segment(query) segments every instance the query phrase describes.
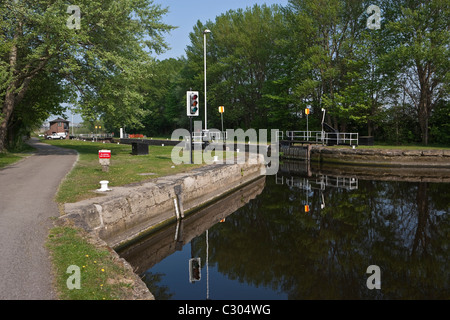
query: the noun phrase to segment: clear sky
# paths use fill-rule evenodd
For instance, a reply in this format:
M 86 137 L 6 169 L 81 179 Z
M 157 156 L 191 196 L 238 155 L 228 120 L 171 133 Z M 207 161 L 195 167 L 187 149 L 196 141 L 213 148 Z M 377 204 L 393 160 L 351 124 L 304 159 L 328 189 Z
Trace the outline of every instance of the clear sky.
M 269 5 L 278 4 L 285 7 L 288 3 L 288 0 L 153 0 L 154 4 L 159 4 L 164 8 L 168 7 L 169 11 L 162 19 L 164 23 L 179 27 L 165 35 L 165 39 L 171 49 L 165 53 L 155 57 L 160 60 L 169 58 L 178 58 L 185 55 L 185 49 L 190 44 L 189 33 L 193 31 L 194 26 L 199 19 L 203 24 L 209 20 L 214 21 L 217 16 L 230 10 L 251 7 L 256 4 L 262 5 L 263 4 Z

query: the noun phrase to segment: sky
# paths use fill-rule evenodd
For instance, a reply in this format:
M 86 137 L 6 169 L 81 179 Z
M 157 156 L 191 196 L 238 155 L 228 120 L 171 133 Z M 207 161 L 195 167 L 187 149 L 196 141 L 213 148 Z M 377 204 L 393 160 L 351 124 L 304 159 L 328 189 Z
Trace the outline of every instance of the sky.
M 194 26 L 198 20 L 205 24 L 208 20 L 215 21 L 216 17 L 230 10 L 243 9 L 254 6 L 256 4 L 260 5 L 265 4 L 269 6 L 275 4 L 286 6 L 289 0 L 153 0 L 153 3 L 159 5 L 163 8 L 168 8 L 169 12 L 162 17 L 162 22 L 174 26 L 179 27 L 164 35 L 164 39 L 171 49 L 160 55 L 153 56 L 159 60 L 171 58 L 178 58 L 182 56 L 186 56 L 185 51 L 186 47 L 190 44 L 189 33 L 193 31 Z M 74 115 L 74 123 L 79 123 L 83 121 L 79 115 Z M 66 114 L 69 121 L 72 121 L 72 116 L 69 110 Z M 53 120 L 56 116 L 52 116 L 47 120 Z
M 169 58 L 178 58 L 185 55 L 185 49 L 190 44 L 189 33 L 193 31 L 194 26 L 199 19 L 203 24 L 209 20 L 214 21 L 217 16 L 230 10 L 235 10 L 241 8 L 253 7 L 256 4 L 260 5 L 265 4 L 269 6 L 274 4 L 278 4 L 285 7 L 288 3 L 288 0 L 153 0 L 153 4 L 158 4 L 164 8 L 168 7 L 169 11 L 162 19 L 164 23 L 179 27 L 169 33 L 165 34 L 165 39 L 171 49 L 165 53 L 155 57 L 160 60 Z

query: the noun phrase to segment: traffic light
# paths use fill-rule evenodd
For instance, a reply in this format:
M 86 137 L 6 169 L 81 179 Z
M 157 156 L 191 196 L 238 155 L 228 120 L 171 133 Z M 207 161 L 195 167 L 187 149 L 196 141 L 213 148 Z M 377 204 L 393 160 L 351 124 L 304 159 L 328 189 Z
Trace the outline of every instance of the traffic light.
M 202 280 L 201 279 L 201 259 L 199 258 L 193 258 L 189 260 L 189 279 L 190 283 L 191 283 Z
M 188 91 L 187 94 L 187 115 L 191 117 L 195 116 L 199 116 L 199 95 L 198 91 Z

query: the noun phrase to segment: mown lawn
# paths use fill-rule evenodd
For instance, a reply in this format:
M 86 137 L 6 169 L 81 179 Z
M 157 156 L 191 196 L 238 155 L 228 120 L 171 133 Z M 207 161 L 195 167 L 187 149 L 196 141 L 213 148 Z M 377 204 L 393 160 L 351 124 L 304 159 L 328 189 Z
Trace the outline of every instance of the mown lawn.
M 55 200 L 59 203 L 71 203 L 98 196 L 100 194 L 92 192 L 100 188 L 99 182 L 103 180 L 109 181 L 109 187 L 120 186 L 140 182 L 163 176 L 175 174 L 189 171 L 202 165 L 191 165 L 187 164 L 175 165 L 171 158 L 172 147 L 153 146 L 149 146 L 149 155 L 141 156 L 135 156 L 131 154 L 132 149 L 131 145 L 108 144 L 88 142 L 73 140 L 55 140 L 46 142 L 55 146 L 77 150 L 79 154 L 79 159 L 73 170 L 70 172 L 61 184 Z M 98 151 L 103 149 L 111 150 L 111 164 L 109 168 L 109 172 L 104 172 L 98 158 Z

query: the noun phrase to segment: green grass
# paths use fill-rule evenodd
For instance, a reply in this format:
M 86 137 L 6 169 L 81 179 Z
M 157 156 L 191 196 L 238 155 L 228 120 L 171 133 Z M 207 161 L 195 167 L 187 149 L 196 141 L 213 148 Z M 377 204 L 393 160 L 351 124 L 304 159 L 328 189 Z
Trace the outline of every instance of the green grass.
M 101 196 L 98 193 L 92 192 L 100 188 L 100 181 L 105 180 L 109 181 L 109 188 L 152 180 L 162 176 L 172 175 L 187 172 L 193 169 L 205 165 L 205 163 L 192 165 L 188 164 L 175 165 L 171 159 L 171 155 L 173 147 L 149 146 L 149 154 L 142 156 L 135 156 L 131 154 L 132 146 L 128 145 L 108 144 L 88 142 L 73 140 L 52 140 L 48 141 L 44 140 L 44 142 L 57 146 L 77 150 L 79 154 L 79 159 L 73 170 L 68 174 L 61 184 L 58 192 L 56 196 L 56 200 L 59 204 L 72 203 L 91 198 Z M 101 149 L 111 150 L 111 157 L 109 171 L 104 173 L 99 162 L 98 153 Z M 235 152 L 228 152 L 223 154 L 223 158 L 235 156 Z M 194 153 L 194 162 L 196 158 Z
M 172 147 L 153 146 L 149 146 L 149 155 L 141 156 L 135 156 L 131 155 L 131 145 L 108 144 L 87 142 L 72 140 L 45 141 L 51 145 L 78 150 L 79 156 L 79 161 L 60 186 L 56 199 L 57 203 L 71 203 L 98 196 L 100 195 L 91 191 L 101 188 L 99 182 L 102 180 L 108 180 L 110 187 L 121 186 L 129 184 L 142 182 L 163 176 L 175 174 L 188 171 L 201 166 L 185 164 L 179 165 L 174 165 L 171 159 L 171 155 Z M 102 168 L 98 160 L 98 151 L 102 149 L 111 150 L 111 164 L 108 172 L 103 172 Z
M 20 150 L 13 150 L 8 152 L 2 153 L 0 153 L 0 168 L 3 168 L 14 163 L 19 161 L 24 158 L 30 155 L 34 150 L 35 149 L 25 143 Z
M 55 278 L 55 283 L 59 299 L 64 300 L 120 300 L 129 299 L 132 295 L 132 285 L 130 272 L 114 261 L 109 251 L 105 248 L 100 248 L 89 242 L 81 230 L 70 227 L 57 227 L 52 229 L 49 236 L 46 244 L 52 254 Z M 73 283 L 69 278 L 76 273 L 67 273 L 69 266 L 75 266 L 79 268 L 80 272 L 80 288 L 69 288 L 67 282 Z

